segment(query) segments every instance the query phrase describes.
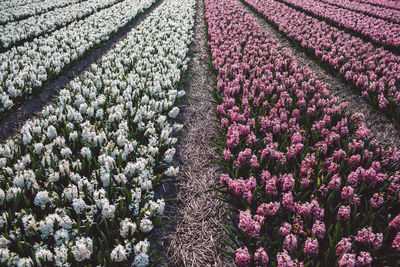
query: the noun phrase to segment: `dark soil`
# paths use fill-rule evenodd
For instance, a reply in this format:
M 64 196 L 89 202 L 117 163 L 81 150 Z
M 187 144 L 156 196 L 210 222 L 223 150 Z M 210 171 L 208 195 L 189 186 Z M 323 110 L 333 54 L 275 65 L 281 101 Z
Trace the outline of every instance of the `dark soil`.
M 215 108 L 212 96 L 210 91 L 215 87 L 212 79 L 215 75 L 209 70 L 208 61 L 205 57 L 208 51 L 204 15 L 204 2 L 200 0 L 197 3 L 197 12 L 194 31 L 194 40 L 190 48 L 191 59 L 187 72 L 187 82 L 184 86 L 187 93 L 185 100 L 180 108 L 184 125 L 185 134 L 179 141 L 177 153 L 181 171 L 177 178 L 177 200 L 174 208 L 170 214 L 166 213 L 165 216 L 171 219 L 176 218 L 176 222 L 168 228 L 161 229 L 163 237 L 158 241 L 167 255 L 166 266 L 234 266 L 232 260 L 217 250 L 217 246 L 225 247 L 222 240 L 223 236 L 222 224 L 228 222 L 225 213 L 227 208 L 225 204 L 215 198 L 215 192 L 211 188 L 218 185 L 220 174 L 218 166 L 209 162 L 215 159 L 214 148 L 211 144 L 214 139 L 216 132 L 214 128 L 216 124 L 212 112 Z

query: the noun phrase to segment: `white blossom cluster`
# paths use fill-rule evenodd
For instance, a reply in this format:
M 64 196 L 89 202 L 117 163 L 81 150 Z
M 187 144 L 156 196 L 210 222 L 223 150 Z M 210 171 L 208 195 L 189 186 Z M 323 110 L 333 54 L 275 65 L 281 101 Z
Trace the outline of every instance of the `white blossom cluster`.
M 30 42 L 26 42 L 22 45 L 13 47 L 6 52 L 0 54 L 0 114 L 12 107 L 22 99 L 31 96 L 33 88 L 39 88 L 49 79 L 58 73 L 70 64 L 83 56 L 92 48 L 104 41 L 151 5 L 156 0 L 126 0 L 95 13 L 84 19 L 77 21 L 46 36 L 37 38 Z
M 176 106 L 185 93 L 179 90 L 179 83 L 189 60 L 187 55 L 192 38 L 196 0 L 166 0 L 97 63 L 92 65 L 82 76 L 75 79 L 61 92 L 54 104 L 43 108 L 42 117 L 27 121 L 18 135 L 0 146 L 0 264 L 15 266 L 85 266 L 90 264 L 94 266 L 117 264 L 136 266 L 147 266 L 150 262 L 150 245 L 148 239 L 153 229 L 160 225 L 160 218 L 165 206 L 164 200 L 155 196 L 154 189 L 165 175 L 176 175 L 179 169 L 170 164 L 178 134 L 183 126 L 174 119 L 179 112 Z
M 5 9 L 0 10 L 0 23 L 3 24 L 9 22 L 15 21 L 21 19 L 34 15 L 46 12 L 54 8 L 63 7 L 72 4 L 84 1 L 86 0 L 45 0 L 43 1 L 26 1 L 26 4 L 22 5 L 18 4 L 18 2 Z M 15 1 L 10 1 L 13 2 Z
M 53 10 L 52 10 L 43 14 L 32 16 L 26 19 L 12 22 L 0 26 L 0 40 L 2 48 L 7 48 L 12 46 L 21 41 L 29 39 L 48 32 L 51 32 L 74 21 L 85 17 L 99 10 L 110 6 L 122 0 L 89 0 Z

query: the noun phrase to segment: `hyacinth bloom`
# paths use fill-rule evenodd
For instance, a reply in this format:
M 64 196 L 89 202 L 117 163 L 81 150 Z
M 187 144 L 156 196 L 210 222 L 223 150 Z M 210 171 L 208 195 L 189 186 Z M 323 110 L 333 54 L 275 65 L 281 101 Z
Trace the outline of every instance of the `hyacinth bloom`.
M 306 243 L 305 241 L 304 253 L 308 255 L 314 255 L 314 256 L 318 254 L 318 240 L 316 239 L 311 238 L 307 238 Z
M 293 234 L 288 234 L 285 238 L 285 239 L 284 243 L 283 248 L 289 251 L 293 251 L 297 246 L 297 237 Z
M 400 230 L 400 214 L 398 214 L 389 224 L 389 226 L 397 230 Z
M 350 218 L 351 209 L 350 206 L 340 206 L 338 211 L 337 218 L 338 221 L 348 221 Z
M 339 256 L 346 252 L 350 251 L 351 247 L 352 247 L 351 238 L 342 238 L 338 243 L 336 250 L 336 256 Z
M 235 261 L 239 266 L 250 266 L 251 261 L 250 260 L 250 255 L 247 249 L 248 248 L 238 248 L 236 252 L 236 256 Z
M 339 264 L 340 267 L 354 267 L 356 264 L 356 255 L 352 253 L 345 253 L 341 258 L 338 264 Z
M 267 266 L 269 259 L 268 255 L 265 251 L 263 247 L 261 247 L 257 249 L 254 255 L 254 259 L 257 265 L 260 266 Z
M 398 251 L 400 252 L 400 233 L 399 231 L 393 241 L 392 246 L 394 248 Z
M 242 245 L 234 254 L 236 263 L 240 266 L 253 266 L 262 264 L 262 252 L 257 251 L 261 246 L 268 257 L 268 262 L 281 266 L 294 266 L 300 263 L 319 263 L 326 266 L 337 260 L 344 266 L 368 263 L 373 258 L 372 264 L 391 264 L 395 258 L 381 258 L 383 251 L 397 252 L 397 240 L 393 232 L 383 231 L 387 228 L 396 229 L 397 204 L 400 187 L 400 173 L 392 166 L 400 160 L 400 154 L 396 147 L 386 148 L 371 136 L 371 131 L 366 127 L 360 114 L 350 114 L 344 105 L 331 95 L 325 84 L 317 79 L 307 67 L 300 66 L 292 56 L 264 33 L 258 24 L 234 0 L 205 0 L 205 13 L 208 29 L 211 64 L 217 73 L 216 88 L 218 105 L 216 114 L 221 123 L 220 153 L 223 172 L 221 178 L 222 192 L 228 195 L 227 199 L 232 207 L 232 238 Z M 352 225 L 357 225 L 357 230 L 350 230 Z M 389 220 L 388 213 L 395 215 Z

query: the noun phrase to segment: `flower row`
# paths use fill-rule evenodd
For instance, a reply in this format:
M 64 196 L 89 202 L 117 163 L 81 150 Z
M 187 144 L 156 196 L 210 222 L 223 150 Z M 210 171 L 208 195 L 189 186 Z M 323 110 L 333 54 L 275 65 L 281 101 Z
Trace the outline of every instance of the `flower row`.
M 386 149 L 375 140 L 363 122 L 361 114 L 350 114 L 346 109 L 346 104 L 340 103 L 307 67 L 298 65 L 295 59 L 264 33 L 256 21 L 233 0 L 206 0 L 205 5 L 212 64 L 217 73 L 216 85 L 217 117 L 220 122 L 219 137 L 216 147 L 221 157 L 219 163 L 223 171 L 219 190 L 230 204 L 231 223 L 225 227 L 230 236 L 227 242 L 236 251 L 232 255 L 239 266 L 326 266 L 395 266 L 400 250 L 400 216 L 399 212 L 400 176 L 399 168 L 400 152 L 395 148 Z
M 100 10 L 109 7 L 123 0 L 87 0 L 89 1 L 82 2 L 53 10 L 40 15 L 32 16 L 26 19 L 7 23 L 7 24 L 0 26 L 0 49 L 8 48 L 22 41 L 36 37 L 45 33 L 49 33 L 68 24 L 77 20 L 82 19 Z
M 38 2 L 41 0 L 12 0 L 14 1 L 8 0 L 2 0 L 4 1 L 0 1 L 0 10 L 11 8 L 19 6 L 21 6 L 32 3 L 33 2 Z
M 400 50 L 400 25 L 396 23 L 391 22 L 381 19 L 372 17 L 353 11 L 321 2 L 317 0 L 281 0 L 282 2 L 287 3 L 322 19 L 333 23 L 338 26 L 362 35 L 375 42 L 382 45 L 386 45 Z
M 177 175 L 178 168 L 171 165 L 175 151 L 176 137 L 182 126 L 175 121 L 180 109 L 175 105 L 186 92 L 178 90 L 179 81 L 187 67 L 189 45 L 192 41 L 195 7 L 195 0 L 170 0 L 163 3 L 98 62 L 80 77 L 75 79 L 63 90 L 53 104 L 43 109 L 42 117 L 29 121 L 22 127 L 20 135 L 0 145 L 0 263 L 14 266 L 108 266 L 115 264 L 138 266 L 146 266 L 151 259 L 149 237 L 153 229 L 160 225 L 165 202 L 154 194 L 164 176 Z
M 384 7 L 389 8 L 400 10 L 400 5 L 398 2 L 389 0 L 353 0 L 356 2 L 367 3 L 373 5 L 380 6 Z
M 358 2 L 347 0 L 333 1 L 335 0 L 321 0 L 322 2 L 330 4 L 335 5 L 348 9 L 355 11 L 361 12 L 368 15 L 371 15 L 397 23 L 400 23 L 400 11 L 395 9 L 391 9 L 377 6 L 374 6 L 370 4 Z
M 44 1 L 34 1 L 30 3 L 23 5 L 14 6 L 6 9 L 0 10 L 0 24 L 4 24 L 10 22 L 22 19 L 49 11 L 55 8 L 64 7 L 76 3 L 81 2 L 87 0 L 46 0 Z
M 37 38 L 30 42 L 26 42 L 22 45 L 14 47 L 6 52 L 0 54 L 0 115 L 2 115 L 14 106 L 25 99 L 30 97 L 34 89 L 39 90 L 45 83 L 71 64 L 83 56 L 93 48 L 109 38 L 112 35 L 153 4 L 157 0 L 147 0 L 143 1 L 131 0 L 126 0 L 106 9 L 104 9 L 91 15 L 83 20 L 77 21 L 46 36 Z
M 281 3 L 271 0 L 244 0 L 265 17 L 269 21 L 277 26 L 284 34 L 298 42 L 300 46 L 307 49 L 323 62 L 333 69 L 341 74 L 341 76 L 360 90 L 363 97 L 368 100 L 371 104 L 383 111 L 393 120 L 400 123 L 400 91 L 398 90 L 400 83 L 400 58 L 382 48 L 376 48 L 372 44 L 345 32 L 324 22 L 300 12 Z

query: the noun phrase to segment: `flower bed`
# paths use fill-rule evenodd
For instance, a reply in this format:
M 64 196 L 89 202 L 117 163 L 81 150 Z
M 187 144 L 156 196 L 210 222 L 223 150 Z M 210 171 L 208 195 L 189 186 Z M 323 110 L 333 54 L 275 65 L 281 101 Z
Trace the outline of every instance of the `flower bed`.
M 19 6 L 21 6 L 35 2 L 39 2 L 41 0 L 13 0 L 15 1 L 7 0 L 2 0 L 4 1 L 0 1 L 0 10 L 11 8 Z
M 396 56 L 392 53 L 380 48 L 376 48 L 370 43 L 366 42 L 324 22 L 316 19 L 276 1 L 270 0 L 244 0 L 265 17 L 269 21 L 278 27 L 284 34 L 293 39 L 302 47 L 307 49 L 312 52 L 315 56 L 332 69 L 340 74 L 344 79 L 353 84 L 370 103 L 384 112 L 395 122 L 400 123 L 400 93 L 399 89 L 400 83 L 400 57 Z
M 72 22 L 86 17 L 100 10 L 109 7 L 123 0 L 89 0 L 87 1 L 67 6 L 62 8 L 58 8 L 40 15 L 32 16 L 24 20 L 17 21 L 8 23 L 5 25 L 0 26 L 0 49 L 4 49 L 15 45 L 23 41 L 51 32 Z
M 395 9 L 386 8 L 377 6 L 374 6 L 370 4 L 358 2 L 347 0 L 336 1 L 334 0 L 320 0 L 323 2 L 330 4 L 339 6 L 348 9 L 355 11 L 361 12 L 368 15 L 372 15 L 382 19 L 385 19 L 396 23 L 400 23 L 400 11 Z
M 275 41 L 267 37 L 255 20 L 249 16 L 232 0 L 206 0 L 205 4 L 212 64 L 217 73 L 215 96 L 218 102 L 216 114 L 220 122 L 219 139 L 216 147 L 221 156 L 219 163 L 224 172 L 221 176 L 221 188 L 217 189 L 224 193 L 221 197 L 230 203 L 231 224 L 225 228 L 231 239 L 228 243 L 235 251 L 232 255 L 239 266 L 303 266 L 367 266 L 371 263 L 375 266 L 394 266 L 398 260 L 400 235 L 399 195 L 400 191 L 399 153 L 395 147 L 386 149 L 371 137 L 371 133 L 362 121 L 362 115 L 347 113 L 345 104 L 339 104 L 322 82 L 318 81 L 307 67 L 301 67 L 289 53 L 277 46 Z
M 64 7 L 76 3 L 81 2 L 87 0 L 48 0 L 44 1 L 32 1 L 24 5 L 20 5 L 16 3 L 16 5 L 0 11 L 0 24 L 4 24 L 6 23 L 23 19 L 33 15 L 41 14 L 56 8 Z
M 400 25 L 396 23 L 391 22 L 381 19 L 372 17 L 346 9 L 331 5 L 315 0 L 279 0 L 307 12 L 312 15 L 327 21 L 331 22 L 335 25 L 351 31 L 369 39 L 378 44 L 382 45 L 386 45 L 400 51 Z
M 195 8 L 195 0 L 171 0 L 163 3 L 98 62 L 80 77 L 73 80 L 67 88 L 63 89 L 53 105 L 47 106 L 42 113 L 42 117 L 27 122 L 23 127 L 20 135 L 0 146 L 0 230 L 0 264 L 24 266 L 69 266 L 110 266 L 111 264 L 141 266 L 146 266 L 151 258 L 148 238 L 154 228 L 161 224 L 160 215 L 164 208 L 164 199 L 154 197 L 154 189 L 163 181 L 163 177 L 175 175 L 179 169 L 171 165 L 175 150 L 176 136 L 183 126 L 175 121 L 180 109 L 176 105 L 185 92 L 178 89 L 179 82 L 187 66 L 189 45 L 192 39 Z
M 135 18 L 139 14 L 151 6 L 157 0 L 146 0 L 142 1 L 134 0 L 126 0 L 95 13 L 83 20 L 78 21 L 56 31 L 47 36 L 37 38 L 30 42 L 27 42 L 22 45 L 14 47 L 10 50 L 0 54 L 0 116 L 4 114 L 18 104 L 31 96 L 34 90 L 39 90 L 49 80 L 50 80 L 75 61 L 81 58 L 96 46 L 109 39 L 109 37 Z
M 373 5 L 380 6 L 384 7 L 389 8 L 400 10 L 400 3 L 396 2 L 397 1 L 385 0 L 353 0 L 356 2 L 367 3 Z

